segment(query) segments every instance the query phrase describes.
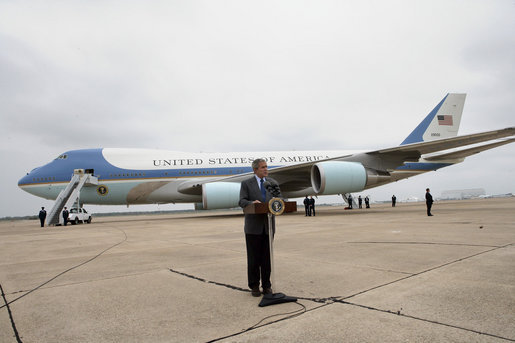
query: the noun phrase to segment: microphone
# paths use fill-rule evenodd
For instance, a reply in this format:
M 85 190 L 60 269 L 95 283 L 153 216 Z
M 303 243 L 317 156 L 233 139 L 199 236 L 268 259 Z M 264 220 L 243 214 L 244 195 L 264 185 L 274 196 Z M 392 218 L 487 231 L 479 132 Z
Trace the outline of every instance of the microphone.
M 273 197 L 279 197 L 280 193 L 280 190 L 279 185 L 274 182 L 271 182 L 267 180 L 267 181 L 264 182 L 263 185 L 268 192 L 270 192 Z

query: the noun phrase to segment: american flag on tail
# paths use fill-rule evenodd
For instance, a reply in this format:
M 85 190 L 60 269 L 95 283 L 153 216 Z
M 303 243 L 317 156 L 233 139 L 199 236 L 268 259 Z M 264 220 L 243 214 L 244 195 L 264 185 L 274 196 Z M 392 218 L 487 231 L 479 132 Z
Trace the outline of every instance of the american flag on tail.
M 453 124 L 453 122 L 452 115 L 438 115 L 437 117 L 439 126 L 440 125 L 448 125 L 452 126 Z

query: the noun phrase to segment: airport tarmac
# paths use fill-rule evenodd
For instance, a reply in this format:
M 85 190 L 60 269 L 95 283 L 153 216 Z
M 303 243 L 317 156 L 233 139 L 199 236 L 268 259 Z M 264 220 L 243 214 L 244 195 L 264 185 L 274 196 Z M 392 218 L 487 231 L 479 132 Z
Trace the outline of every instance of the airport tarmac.
M 375 205 L 370 209 L 345 210 L 341 207 L 318 207 L 316 217 L 305 217 L 301 207 L 297 213 L 277 217 L 277 231 L 274 247 L 275 281 L 274 290 L 300 298 L 297 302 L 258 308 L 259 298 L 252 297 L 247 288 L 243 216 L 239 211 L 209 212 L 94 218 L 92 224 L 61 227 L 40 228 L 38 220 L 0 221 L 0 342 L 375 342 L 515 342 L 515 198 L 435 202 L 432 217 L 425 216 L 425 203 L 398 203 L 394 209 L 388 204 Z

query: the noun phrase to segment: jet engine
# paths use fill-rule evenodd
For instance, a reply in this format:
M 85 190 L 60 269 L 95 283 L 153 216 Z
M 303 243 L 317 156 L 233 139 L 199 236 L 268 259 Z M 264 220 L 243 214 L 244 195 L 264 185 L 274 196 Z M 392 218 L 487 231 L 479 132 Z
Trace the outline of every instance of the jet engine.
M 361 163 L 353 162 L 330 161 L 313 164 L 311 171 L 311 181 L 313 190 L 318 194 L 324 195 L 335 194 L 342 194 L 360 191 L 363 190 L 367 183 L 367 172 L 365 168 Z
M 220 209 L 236 207 L 238 206 L 240 190 L 240 183 L 222 182 L 216 182 L 212 183 L 206 183 L 202 185 L 202 209 L 206 210 L 215 209 Z M 196 205 L 196 209 L 200 206 Z

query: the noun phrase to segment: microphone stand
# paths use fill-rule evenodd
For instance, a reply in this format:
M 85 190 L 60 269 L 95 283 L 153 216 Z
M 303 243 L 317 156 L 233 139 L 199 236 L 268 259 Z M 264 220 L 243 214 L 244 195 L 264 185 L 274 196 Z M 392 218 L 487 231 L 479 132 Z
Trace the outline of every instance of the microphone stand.
M 287 296 L 282 293 L 272 293 L 270 294 L 265 294 L 259 304 L 259 307 L 263 307 L 282 303 L 291 302 L 296 302 L 298 298 Z M 273 221 L 275 215 L 270 211 L 267 213 L 268 219 L 268 224 L 269 230 L 268 234 L 269 238 L 270 260 L 271 272 L 271 279 L 272 287 L 275 287 L 275 273 L 274 268 L 273 247 L 274 225 L 275 227 L 274 219 Z M 270 202 L 274 201 L 273 198 Z M 283 204 L 284 207 L 284 201 Z
M 273 246 L 273 234 L 274 236 L 273 227 L 274 224 L 273 219 L 273 214 L 269 212 L 267 215 L 268 215 L 269 233 L 269 247 L 270 253 L 269 251 L 270 256 L 271 276 L 271 284 L 275 286 L 275 274 L 274 267 Z

